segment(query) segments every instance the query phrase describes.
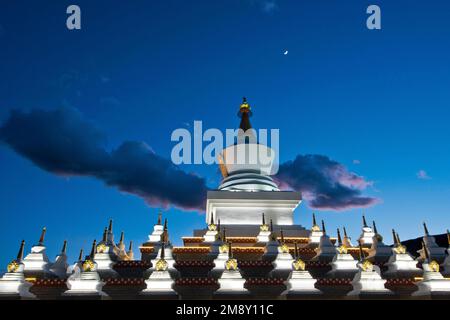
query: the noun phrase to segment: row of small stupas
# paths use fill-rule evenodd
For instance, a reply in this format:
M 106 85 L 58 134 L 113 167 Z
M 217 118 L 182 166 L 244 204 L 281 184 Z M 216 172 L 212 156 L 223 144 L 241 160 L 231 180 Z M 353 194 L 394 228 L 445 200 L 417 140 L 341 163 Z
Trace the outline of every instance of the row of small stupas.
M 424 234 L 417 258 L 410 254 L 400 240 L 398 233 L 392 230 L 394 245 L 390 246 L 385 244 L 375 225 L 369 226 L 363 216 L 362 233 L 354 247 L 344 227 L 343 234 L 337 228 L 337 238 L 330 238 L 323 221 L 319 227 L 314 216 L 309 237 L 285 237 L 282 229 L 275 230 L 271 221 L 266 221 L 263 213 L 259 234 L 255 237 L 228 237 L 225 228 L 211 215 L 211 220 L 202 237 L 183 237 L 184 247 L 174 247 L 169 240 L 167 218 L 163 225 L 161 213 L 148 240 L 140 246 L 141 260 L 134 260 L 131 242 L 128 252 L 125 247 L 123 231 L 118 244 L 114 242 L 112 220 L 104 231 L 101 242 L 94 241 L 89 255 L 84 257 L 81 250 L 78 260 L 72 265 L 68 265 L 66 253 L 67 245 L 66 240 L 60 253 L 52 263 L 46 254 L 45 237 L 46 229 L 44 228 L 38 243 L 31 248 L 31 252 L 24 257 L 24 241 L 22 241 L 18 255 L 7 267 L 7 271 L 0 280 L 0 298 L 42 299 L 88 299 L 92 298 L 113 299 L 156 299 L 167 298 L 208 299 L 216 297 L 289 299 L 304 298 L 371 298 L 411 298 L 415 297 L 450 298 L 450 279 L 444 277 L 450 275 L 450 249 L 438 246 L 424 223 Z M 447 239 L 450 244 L 450 235 L 447 229 Z

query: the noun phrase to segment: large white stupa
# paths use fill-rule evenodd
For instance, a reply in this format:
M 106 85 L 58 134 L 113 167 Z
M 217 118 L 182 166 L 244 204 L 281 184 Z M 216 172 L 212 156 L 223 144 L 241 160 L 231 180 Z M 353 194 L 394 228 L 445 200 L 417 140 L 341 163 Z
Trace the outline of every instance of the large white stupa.
M 276 150 L 260 143 L 256 137 L 256 132 L 252 127 L 249 119 L 252 114 L 251 107 L 244 98 L 239 110 L 238 115 L 241 119 L 240 125 L 235 143 L 225 148 L 218 157 L 223 178 L 218 190 L 208 191 L 206 210 L 206 222 L 210 223 L 212 215 L 216 221 L 220 220 L 223 226 L 227 227 L 227 231 L 230 236 L 250 235 L 257 236 L 260 230 L 262 212 L 267 220 L 272 220 L 276 230 L 283 229 L 287 236 L 303 231 L 307 237 L 308 233 L 300 226 L 294 226 L 293 217 L 293 211 L 301 203 L 301 193 L 291 191 L 281 191 L 276 183 L 270 176 L 276 173 L 277 163 Z

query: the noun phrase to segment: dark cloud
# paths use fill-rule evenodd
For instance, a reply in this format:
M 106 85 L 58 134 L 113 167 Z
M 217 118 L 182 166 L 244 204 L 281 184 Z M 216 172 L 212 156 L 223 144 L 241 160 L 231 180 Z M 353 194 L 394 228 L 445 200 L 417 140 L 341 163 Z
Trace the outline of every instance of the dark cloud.
M 108 152 L 105 147 L 105 136 L 90 123 L 83 119 L 79 112 L 69 107 L 51 111 L 34 110 L 29 113 L 18 111 L 12 111 L 8 120 L 0 129 L 0 139 L 21 155 L 27 158 L 43 169 L 58 175 L 67 176 L 87 176 L 94 177 L 122 191 L 140 196 L 148 203 L 152 205 L 171 205 L 185 209 L 194 209 L 203 210 L 207 189 L 204 179 L 180 170 L 168 160 L 161 157 L 154 153 L 149 146 L 142 142 L 129 141 L 122 144 L 115 150 Z
M 367 181 L 362 177 L 348 171 L 343 165 L 324 156 L 320 155 L 298 155 L 295 160 L 280 165 L 279 171 L 275 178 L 282 188 L 291 189 L 302 192 L 304 199 L 308 200 L 309 204 L 312 208 L 334 210 L 341 210 L 371 206 L 379 201 L 375 198 L 362 196 L 362 190 L 366 189 L 372 183 Z

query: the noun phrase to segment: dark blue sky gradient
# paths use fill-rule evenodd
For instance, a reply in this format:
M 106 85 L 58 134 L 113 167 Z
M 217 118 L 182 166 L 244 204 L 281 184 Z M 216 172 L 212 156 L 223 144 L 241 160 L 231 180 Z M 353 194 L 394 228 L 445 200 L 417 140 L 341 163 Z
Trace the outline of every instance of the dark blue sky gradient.
M 107 136 L 108 148 L 114 148 L 127 140 L 145 141 L 159 155 L 169 159 L 171 149 L 170 134 L 175 129 L 202 119 L 205 128 L 231 129 L 239 124 L 236 113 L 242 96 L 247 96 L 253 108 L 252 124 L 258 128 L 280 128 L 281 162 L 293 159 L 299 154 L 317 154 L 329 156 L 375 184 L 363 194 L 381 198 L 383 202 L 367 210 L 367 219 L 376 219 L 378 228 L 389 241 L 390 229 L 395 226 L 403 239 L 421 235 L 421 221 L 426 220 L 432 233 L 442 233 L 449 227 L 450 197 L 450 145 L 448 141 L 450 134 L 450 26 L 448 19 L 450 4 L 446 1 L 381 1 L 371 2 L 355 0 L 277 1 L 274 9 L 266 12 L 264 0 L 206 1 L 21 1 L 2 2 L 0 12 L 0 122 L 5 122 L 11 109 L 30 110 L 36 108 L 50 110 L 63 106 L 75 107 Z M 43 171 L 5 146 L 0 146 L 0 217 L 2 221 L 0 269 L 15 255 L 22 237 L 27 241 L 27 251 L 38 239 L 41 226 L 48 226 L 47 242 L 52 259 L 60 248 L 64 239 L 68 239 L 70 259 L 75 258 L 81 246 L 87 251 L 92 240 L 99 237 L 110 216 L 115 219 L 116 238 L 123 229 L 127 239 L 134 239 L 136 253 L 156 220 L 157 209 L 151 209 L 138 197 L 121 193 L 91 178 L 62 178 Z M 179 245 L 181 236 L 191 235 L 192 229 L 205 226 L 202 213 L 168 209 L 171 239 Z M 360 209 L 342 212 L 319 212 L 318 216 L 325 219 L 329 230 L 346 225 L 354 239 L 360 234 Z M 77 3 L 82 9 L 82 31 L 69 31 L 65 28 L 66 6 Z M 365 27 L 366 9 L 369 4 L 379 4 L 382 10 L 382 31 L 370 31 Z M 206 177 L 209 186 L 214 187 L 221 181 L 217 168 L 208 166 L 183 166 L 184 170 Z M 311 209 L 303 202 L 296 214 L 296 222 L 309 226 Z M 433 179 L 422 180 L 415 177 L 418 170 L 425 170 Z

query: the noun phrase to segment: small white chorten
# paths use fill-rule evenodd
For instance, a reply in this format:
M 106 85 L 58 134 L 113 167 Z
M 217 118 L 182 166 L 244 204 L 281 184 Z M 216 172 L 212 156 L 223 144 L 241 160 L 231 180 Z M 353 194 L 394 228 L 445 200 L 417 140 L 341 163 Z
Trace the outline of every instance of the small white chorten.
M 358 243 L 362 245 L 364 247 L 371 247 L 371 246 L 373 242 L 373 238 L 376 234 L 375 233 L 367 224 L 366 219 L 364 214 L 363 213 L 362 220 L 363 218 L 363 223 L 362 232 L 358 240 Z
M 322 231 L 323 235 L 321 236 L 318 248 L 315 249 L 316 254 L 317 255 L 310 260 L 315 261 L 330 261 L 333 259 L 336 254 L 336 249 L 332 242 L 331 242 L 330 238 L 326 233 L 325 224 L 323 220 L 322 221 Z
M 358 270 L 357 262 L 352 255 L 348 253 L 348 247 L 343 243 L 340 232 L 339 227 L 337 230 L 338 244 L 338 248 L 336 248 L 336 254 L 333 258 L 332 263 L 331 261 L 332 270 L 328 272 L 328 275 L 332 277 L 337 277 L 335 276 L 342 277 L 348 275 L 354 275 Z
M 313 224 L 312 226 L 310 235 L 308 240 L 308 244 L 311 245 L 315 246 L 319 244 L 322 236 L 323 236 L 323 231 L 321 231 L 319 226 L 317 225 L 316 220 L 315 214 L 313 212 Z
M 359 270 L 354 277 L 352 281 L 353 290 L 346 294 L 351 297 L 364 296 L 391 295 L 393 292 L 386 288 L 385 287 L 386 280 L 382 279 L 380 269 L 378 266 L 374 265 L 368 260 L 362 260 L 363 254 L 362 250 L 362 246 L 360 243 L 360 253 L 361 261 L 362 262 L 358 263 Z
M 27 275 L 31 275 L 41 277 L 45 277 L 51 274 L 49 270 L 51 264 L 48 257 L 46 253 L 46 248 L 44 242 L 46 232 L 46 228 L 44 227 L 41 234 L 38 244 L 33 246 L 30 253 L 23 259 L 24 269 L 24 273 Z
M 413 296 L 429 296 L 448 295 L 450 292 L 450 279 L 445 279 L 440 272 L 440 268 L 438 263 L 435 260 L 431 261 L 430 257 L 426 249 L 426 245 L 423 241 L 423 251 L 426 255 L 426 259 L 422 265 L 423 271 L 423 280 L 417 283 L 418 289 L 417 291 L 413 293 Z
M 247 289 L 244 286 L 246 280 L 242 276 L 238 268 L 238 264 L 237 260 L 233 258 L 232 247 L 230 241 L 228 244 L 228 259 L 225 264 L 225 269 L 221 276 L 218 280 L 220 288 L 214 293 L 221 295 L 245 295 L 249 293 Z
M 422 262 L 427 260 L 427 255 L 433 260 L 438 260 L 436 261 L 441 262 L 445 259 L 446 255 L 445 252 L 445 248 L 442 248 L 437 245 L 434 237 L 430 235 L 427 226 L 425 222 L 423 224 L 425 234 L 423 238 L 423 242 L 425 245 L 423 248 L 417 251 L 420 255 L 417 259 L 418 261 L 422 261 Z
M 146 288 L 141 291 L 141 295 L 178 295 L 173 288 L 175 282 L 172 277 L 169 271 L 169 265 L 165 258 L 165 245 L 163 241 L 160 249 L 161 251 L 159 258 L 155 263 L 155 270 L 151 274 L 147 280 L 145 280 Z
M 285 283 L 287 290 L 282 293 L 282 295 L 313 295 L 322 294 L 322 292 L 315 287 L 315 283 L 317 282 L 305 268 L 305 262 L 300 259 L 298 253 L 297 243 L 295 243 L 295 259 L 292 265 L 292 270 L 290 274 Z
M 373 221 L 373 230 L 375 234 L 375 235 L 372 240 L 373 241 L 371 246 L 368 252 L 369 252 L 367 259 L 371 261 L 372 262 L 385 262 L 391 257 L 392 253 L 392 248 L 383 243 L 383 237 L 378 233 L 375 221 Z
M 393 228 L 392 232 L 393 236 L 394 246 L 391 250 L 392 250 L 392 254 L 388 261 L 386 265 L 388 269 L 385 273 L 386 276 L 393 277 L 411 277 L 418 276 L 422 274 L 422 270 L 417 267 L 417 263 L 407 251 L 405 246 L 402 245 L 398 234 Z
M 158 217 L 157 224 L 154 225 L 153 233 L 148 236 L 149 241 L 147 242 L 156 243 L 160 243 L 162 239 L 162 236 L 164 232 L 164 227 L 162 224 L 162 214 L 161 210 L 158 214 Z
M 285 277 L 291 272 L 292 268 L 292 264 L 294 260 L 292 256 L 289 251 L 289 247 L 285 243 L 283 230 L 280 230 L 281 240 L 278 245 L 277 249 L 277 253 L 274 260 L 272 261 L 273 269 L 270 274 L 271 276 L 276 277 Z
M 269 225 L 266 224 L 265 218 L 265 214 L 263 212 L 262 217 L 262 223 L 260 226 L 260 231 L 257 237 L 257 242 L 260 243 L 266 243 L 270 241 L 271 237 L 271 232 L 269 229 Z
M 54 263 L 52 264 L 50 268 L 50 272 L 57 276 L 58 278 L 62 279 L 66 278 L 67 274 L 67 270 L 69 266 L 67 262 L 67 257 L 66 253 L 67 247 L 67 242 L 65 239 L 63 245 L 60 255 L 59 253 L 56 258 Z
M 29 290 L 32 285 L 32 283 L 26 281 L 24 275 L 24 271 L 23 256 L 25 241 L 22 240 L 20 248 L 17 257 L 18 258 L 7 265 L 7 271 L 0 280 L 0 298 L 5 297 L 15 297 L 25 299 L 33 299 L 37 297 L 29 291 Z
M 208 226 L 208 230 L 203 237 L 205 243 L 212 243 L 216 241 L 217 240 L 218 232 L 218 227 L 215 223 L 214 220 L 214 216 L 212 212 L 210 215 L 211 219 L 209 224 Z
M 113 221 L 110 219 L 108 228 L 104 230 L 102 241 L 96 246 L 96 250 L 94 252 L 93 260 L 96 265 L 96 270 L 103 278 L 110 277 L 117 277 L 118 274 L 113 268 L 115 264 L 119 259 L 117 254 L 119 250 L 114 242 L 113 225 Z
M 175 263 L 175 260 L 173 256 L 173 247 L 169 240 L 168 229 L 168 224 L 167 219 L 165 219 L 164 228 L 161 245 L 157 252 L 155 259 L 151 260 L 152 266 L 144 273 L 148 274 L 156 270 L 156 266 L 161 257 L 164 257 L 164 260 L 167 264 L 167 268 L 172 277 L 178 277 L 179 273 L 177 269 L 174 267 Z
M 96 241 L 94 240 L 92 247 L 90 256 L 88 256 L 82 264 L 80 272 L 75 272 L 68 278 L 67 283 L 68 290 L 63 293 L 63 296 L 70 297 L 95 297 L 106 298 L 108 295 L 101 290 L 105 284 L 101 279 L 99 274 L 97 271 L 97 265 L 93 258 L 94 258 L 96 247 Z

